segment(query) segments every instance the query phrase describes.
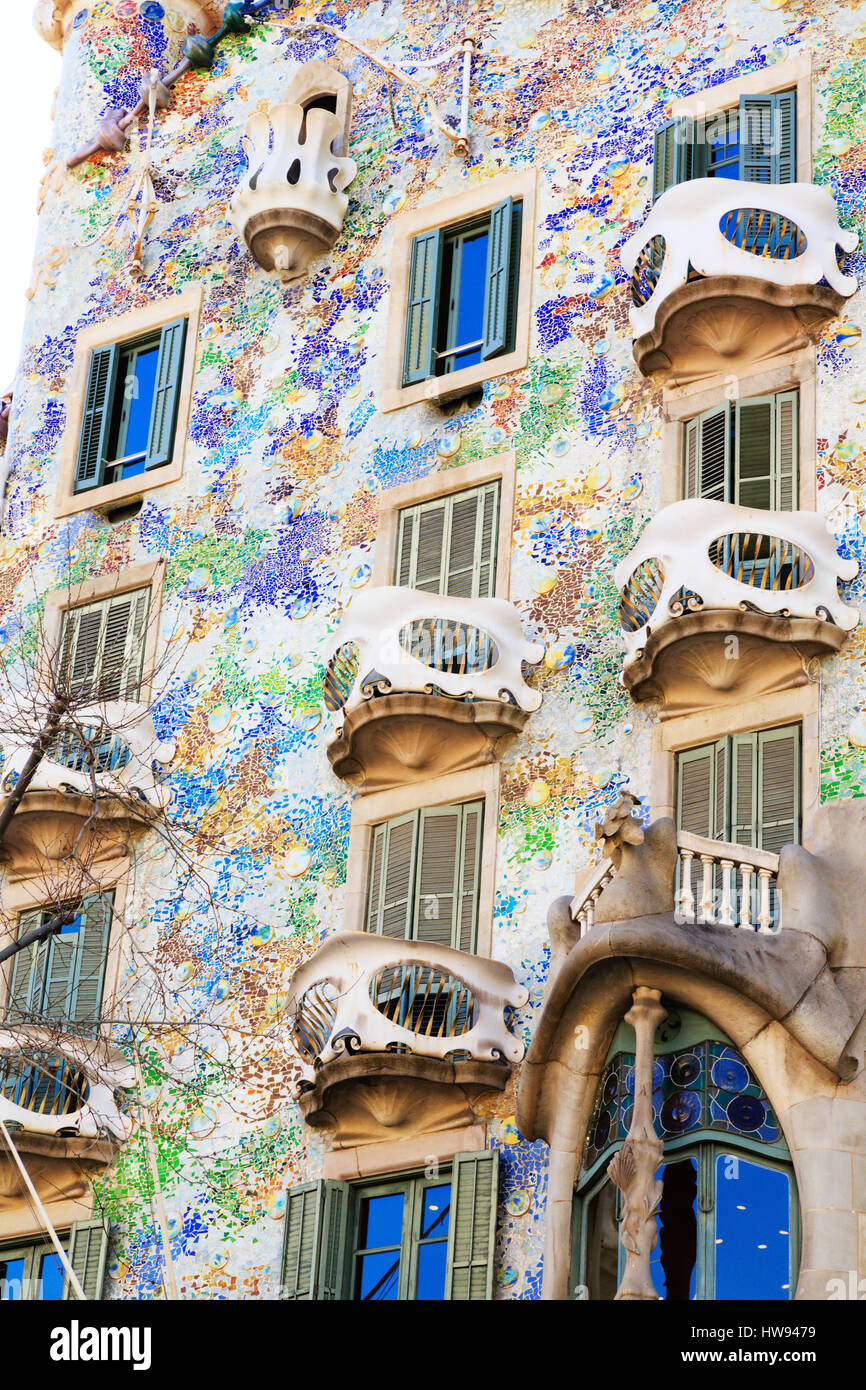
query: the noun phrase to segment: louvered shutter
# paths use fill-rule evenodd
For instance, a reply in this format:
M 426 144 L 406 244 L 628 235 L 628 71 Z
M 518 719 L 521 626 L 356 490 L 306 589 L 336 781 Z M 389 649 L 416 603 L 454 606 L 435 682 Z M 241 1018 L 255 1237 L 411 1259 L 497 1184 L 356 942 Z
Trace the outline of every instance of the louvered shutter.
M 731 403 L 727 402 L 721 407 L 711 409 L 698 417 L 699 429 L 698 461 L 697 470 L 699 497 L 706 500 L 726 501 L 730 499 L 731 475 Z
M 699 476 L 700 438 L 700 417 L 686 422 L 684 434 L 684 498 L 689 499 L 700 499 Z
M 102 699 L 135 698 L 140 684 L 144 650 L 144 631 L 150 596 L 150 589 L 143 589 L 113 598 L 109 603 L 105 619 L 99 687 L 99 694 Z
M 740 178 L 746 181 L 768 185 L 776 181 L 774 177 L 773 130 L 773 97 L 769 95 L 745 95 L 740 97 L 739 110 Z
M 464 597 L 491 597 L 495 592 L 498 540 L 500 483 L 494 482 L 405 509 L 400 516 L 395 574 L 397 584 L 428 592 Z
M 396 561 L 395 566 L 395 582 L 398 586 L 412 587 L 413 557 L 416 545 L 417 508 L 405 508 L 399 514 L 399 522 Z
M 349 1184 L 321 1180 L 292 1187 L 287 1194 L 282 1265 L 282 1298 L 292 1301 L 337 1300 L 344 1297 L 345 1261 L 350 1191 Z
M 113 895 L 89 897 L 82 906 L 82 922 L 78 934 L 69 938 L 74 944 L 74 961 L 73 990 L 69 1017 L 79 1025 L 80 1031 L 93 1035 L 97 1032 L 102 1010 L 104 984 L 112 919 Z M 58 936 L 55 941 L 60 942 L 66 939 Z
M 93 350 L 91 354 L 75 477 L 75 492 L 82 491 L 100 486 L 103 480 L 104 465 L 108 450 L 114 392 L 116 385 L 119 351 L 117 343 Z
M 454 1159 L 452 1173 L 451 1221 L 448 1235 L 445 1299 L 456 1301 L 490 1301 L 493 1295 L 493 1284 L 498 1186 L 498 1152 L 494 1149 L 457 1154 Z
M 64 628 L 61 644 L 61 661 L 59 673 L 59 683 L 70 695 L 79 699 L 88 696 L 96 685 L 103 624 L 108 605 L 104 602 L 69 610 L 65 613 Z
M 483 802 L 463 805 L 460 866 L 457 913 L 457 935 L 453 945 L 471 954 L 476 950 L 478 908 L 480 877 L 483 818 Z
M 483 309 L 481 359 L 486 360 L 503 351 L 507 345 L 509 321 L 509 298 L 513 211 L 513 199 L 509 197 L 492 210 L 490 218 Z
M 712 837 L 717 840 L 731 842 L 729 782 L 731 751 L 729 738 L 725 736 L 712 745 L 714 766 L 713 821 Z
M 442 230 L 436 229 L 415 238 L 412 243 L 408 298 L 403 382 L 406 386 L 435 375 L 436 324 L 441 266 Z
M 414 589 L 435 593 L 443 593 L 446 550 L 446 532 L 450 498 L 441 498 L 429 503 L 422 504 L 416 509 L 415 544 L 411 561 L 409 586 Z
M 734 501 L 741 506 L 769 510 L 773 508 L 776 493 L 775 470 L 776 447 L 775 436 L 776 406 L 774 396 L 760 396 L 736 401 L 735 460 L 735 484 Z
M 716 768 L 715 745 L 710 744 L 680 752 L 677 758 L 677 822 L 678 828 L 692 834 L 715 839 L 716 815 Z
M 414 886 L 415 853 L 417 834 L 418 812 L 412 812 L 377 827 L 372 842 L 370 885 L 368 893 L 367 929 L 394 938 L 405 939 L 410 936 Z M 377 888 L 378 900 L 373 897 Z
M 482 490 L 479 521 L 480 534 L 477 546 L 477 587 L 472 597 L 493 597 L 495 593 L 499 524 L 500 484 L 496 482 L 485 486 Z
M 160 335 L 160 345 L 145 464 L 146 470 L 159 467 L 171 461 L 177 417 L 187 324 L 185 318 L 163 326 Z
M 40 992 L 46 943 L 35 943 L 14 954 L 12 959 L 6 1017 L 8 1022 L 23 1022 L 34 1010 L 34 992 L 38 998 Z M 21 914 L 18 918 L 16 940 L 20 938 L 36 928 L 41 922 L 43 915 L 42 909 L 36 909 Z
M 733 843 L 759 848 L 757 811 L 758 803 L 757 733 L 747 733 L 731 736 L 731 839 Z
M 774 182 L 781 183 L 796 182 L 797 177 L 796 164 L 796 91 L 775 94 L 773 99 L 774 107 L 775 142 L 776 148 L 774 158 Z
M 778 853 L 784 845 L 800 841 L 800 727 L 795 725 L 761 731 L 757 737 L 757 814 L 756 843 L 758 847 L 772 853 Z
M 456 945 L 457 898 L 460 880 L 460 857 L 462 826 L 462 806 L 424 808 L 420 811 L 419 840 L 414 909 L 414 939 L 449 946 Z
M 109 1233 L 101 1220 L 73 1222 L 70 1234 L 68 1253 L 69 1261 L 88 1300 L 102 1301 L 109 1237 Z M 67 1277 L 64 1281 L 62 1299 L 76 1301 L 77 1295 Z
M 774 429 L 774 461 L 775 469 L 773 509 L 783 511 L 797 510 L 799 483 L 798 469 L 799 463 L 799 392 L 794 390 L 777 394 L 774 399 L 775 422 Z
M 653 202 L 670 188 L 690 178 L 690 154 L 693 131 L 691 121 L 686 117 L 679 117 L 660 128 L 655 134 L 653 166 Z

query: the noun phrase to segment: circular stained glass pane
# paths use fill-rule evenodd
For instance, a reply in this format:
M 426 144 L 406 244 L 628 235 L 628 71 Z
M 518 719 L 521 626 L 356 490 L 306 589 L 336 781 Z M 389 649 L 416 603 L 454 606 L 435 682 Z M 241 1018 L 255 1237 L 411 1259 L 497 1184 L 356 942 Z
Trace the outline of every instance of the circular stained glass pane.
M 667 1131 L 674 1133 L 681 1133 L 696 1123 L 700 1116 L 701 1110 L 701 1101 L 699 1095 L 692 1091 L 680 1091 L 669 1097 L 662 1107 L 661 1112 L 662 1124 Z
M 732 1098 L 727 1107 L 727 1114 L 729 1122 L 737 1129 L 746 1132 L 752 1132 L 758 1130 L 764 1124 L 766 1117 L 766 1108 L 762 1101 L 754 1097 L 741 1095 Z
M 601 1150 L 607 1142 L 609 1136 L 611 1121 L 608 1112 L 602 1112 L 598 1118 L 593 1141 L 596 1149 Z
M 685 1088 L 691 1086 L 700 1075 L 701 1069 L 700 1059 L 692 1053 L 676 1056 L 670 1067 L 670 1079 L 676 1086 Z
M 657 1061 L 653 1065 L 652 1082 L 652 1087 L 653 1093 L 662 1087 L 664 1079 L 664 1069 L 661 1063 Z M 629 1094 L 634 1094 L 635 1078 L 633 1066 L 626 1075 L 626 1088 Z
M 721 1089 L 728 1091 L 740 1091 L 749 1085 L 749 1074 L 744 1064 L 731 1056 L 722 1056 L 714 1063 L 711 1074 L 713 1083 Z
M 602 1099 L 604 1104 L 608 1104 L 616 1097 L 618 1088 L 618 1081 L 616 1072 L 611 1072 L 605 1080 Z

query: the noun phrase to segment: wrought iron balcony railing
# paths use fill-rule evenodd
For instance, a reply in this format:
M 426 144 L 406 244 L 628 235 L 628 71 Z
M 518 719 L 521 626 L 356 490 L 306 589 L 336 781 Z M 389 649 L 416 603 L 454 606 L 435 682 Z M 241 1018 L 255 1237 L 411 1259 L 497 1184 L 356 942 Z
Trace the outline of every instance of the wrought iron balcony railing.
M 503 963 L 433 944 L 399 940 L 362 932 L 342 932 L 330 938 L 294 976 L 287 1006 L 293 1047 L 305 1065 L 305 1076 L 310 1083 L 326 1063 L 357 1053 L 407 1053 L 448 1061 L 468 1059 L 516 1064 L 523 1055 L 523 1045 L 506 1027 L 505 1008 L 518 1008 L 526 1002 L 527 990 L 516 984 L 510 968 Z

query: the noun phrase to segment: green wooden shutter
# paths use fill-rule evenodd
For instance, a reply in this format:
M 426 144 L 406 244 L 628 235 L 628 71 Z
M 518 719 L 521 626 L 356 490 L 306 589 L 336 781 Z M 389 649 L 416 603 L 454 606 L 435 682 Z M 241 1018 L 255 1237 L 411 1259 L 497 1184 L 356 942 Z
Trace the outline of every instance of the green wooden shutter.
M 799 487 L 798 467 L 799 463 L 799 391 L 793 390 L 776 394 L 774 401 L 775 420 L 774 429 L 774 442 L 775 446 L 774 461 L 775 472 L 772 508 L 781 511 L 797 510 Z
M 435 375 L 436 328 L 441 270 L 442 232 L 440 228 L 414 238 L 412 245 L 408 297 L 403 383 L 407 386 Z
M 103 992 L 112 920 L 113 894 L 94 897 L 87 898 L 82 906 L 82 924 L 77 935 L 67 938 L 74 943 L 74 969 L 72 979 L 72 992 L 68 1017 L 80 1025 L 82 1032 L 97 1033 L 102 1008 Z M 54 940 L 60 943 L 65 938 L 59 937 Z
M 700 416 L 686 422 L 684 434 L 684 498 L 689 499 L 700 499 L 699 474 L 700 446 Z
M 367 930 L 395 938 L 407 939 L 411 934 L 418 813 L 412 812 L 376 827 L 372 841 L 367 916 Z
M 117 343 L 93 350 L 91 354 L 75 477 L 75 492 L 82 491 L 100 486 L 103 480 L 104 466 L 109 444 L 113 398 L 116 384 L 119 350 Z
M 483 819 L 483 802 L 464 804 L 461 843 L 460 870 L 457 909 L 457 934 L 453 944 L 459 949 L 473 954 L 476 949 L 478 908 L 480 881 Z
M 486 360 L 505 350 L 508 338 L 510 299 L 510 274 L 512 243 L 513 200 L 510 196 L 491 211 L 489 228 L 482 327 L 481 359 Z
M 716 816 L 716 768 L 715 745 L 710 744 L 682 751 L 677 755 L 677 828 L 689 833 L 709 838 L 715 838 Z
M 150 590 L 146 588 L 116 597 L 108 602 L 105 613 L 100 669 L 99 694 L 102 699 L 134 698 L 139 689 L 143 659 L 145 622 L 150 600 Z
M 776 416 L 775 397 L 761 396 L 736 401 L 735 456 L 735 485 L 734 500 L 738 505 L 768 510 L 773 509 L 776 492 L 775 471 L 775 428 Z
M 413 556 L 416 548 L 417 508 L 410 507 L 400 511 L 394 581 L 398 586 L 412 587 Z
M 68 610 L 65 615 L 63 635 L 61 641 L 61 659 L 59 671 L 59 684 L 71 695 L 80 698 L 89 695 L 96 686 L 103 624 L 108 604 L 102 602 Z
M 7 1022 L 19 1022 L 27 1019 L 34 1010 L 34 992 L 38 998 L 40 992 L 46 943 L 35 943 L 13 955 L 6 1011 Z M 17 923 L 16 940 L 37 928 L 44 916 L 41 908 L 21 913 Z
M 415 509 L 417 514 L 414 532 L 414 546 L 410 561 L 410 588 L 440 594 L 444 592 L 447 546 L 447 527 L 450 510 L 450 498 L 446 497 L 422 504 Z
M 758 782 L 757 733 L 733 734 L 731 741 L 731 839 L 733 843 L 760 848 L 758 833 Z
M 457 806 L 423 808 L 420 812 L 418 852 L 412 934 L 415 940 L 450 946 L 456 945 L 457 903 L 460 875 L 460 853 L 462 830 L 462 807 Z
M 741 96 L 739 105 L 740 179 L 767 185 L 796 181 L 796 93 L 792 91 L 770 95 Z
M 187 323 L 186 319 L 180 319 L 163 327 L 160 336 L 160 346 L 145 465 L 146 470 L 162 466 L 171 461 L 176 426 Z
M 757 737 L 756 771 L 757 775 L 757 810 L 756 847 L 777 854 L 784 845 L 800 841 L 800 726 L 795 725 L 760 731 Z
M 655 133 L 653 168 L 653 202 L 670 188 L 690 178 L 690 155 L 693 133 L 691 120 L 686 117 L 679 117 L 664 125 Z
M 284 1299 L 293 1301 L 338 1300 L 345 1296 L 346 1241 L 351 1190 L 348 1184 L 324 1180 L 294 1186 L 287 1193 L 281 1280 Z
M 445 1299 L 456 1301 L 491 1301 L 493 1294 L 493 1284 L 498 1185 L 498 1152 L 494 1149 L 456 1154 L 452 1170 L 451 1221 L 448 1235 Z
M 71 1228 L 68 1252 L 69 1261 L 88 1300 L 102 1301 L 109 1236 L 108 1231 L 101 1220 L 74 1222 Z M 64 1281 L 62 1299 L 76 1301 L 77 1297 L 67 1277 Z
M 731 843 L 730 790 L 730 777 L 731 753 L 730 740 L 726 735 L 713 744 L 714 773 L 714 790 L 712 838 Z
M 500 483 L 496 481 L 402 510 L 400 517 L 394 580 L 400 585 L 428 592 L 463 597 L 491 597 L 495 592 L 499 521 Z

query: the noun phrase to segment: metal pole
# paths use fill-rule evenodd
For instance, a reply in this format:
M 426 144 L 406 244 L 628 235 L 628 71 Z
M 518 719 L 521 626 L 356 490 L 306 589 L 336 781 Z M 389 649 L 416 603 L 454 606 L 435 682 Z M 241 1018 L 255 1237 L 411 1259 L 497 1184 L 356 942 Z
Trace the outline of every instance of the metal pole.
M 159 1177 L 156 1148 L 154 1143 L 148 1108 L 145 1104 L 143 1078 L 137 1042 L 133 1041 L 133 1049 L 143 1125 L 145 1132 L 149 1158 L 154 1186 L 154 1196 L 158 1223 L 161 1235 L 165 1281 L 164 1286 L 167 1300 L 179 1301 L 169 1240 L 167 1216 Z
M 463 54 L 461 104 L 460 121 L 460 138 L 466 153 L 468 153 L 469 127 L 469 108 L 472 58 L 476 42 L 470 37 L 465 37 L 462 44 Z
M 0 1127 L 8 1147 L 31 1196 L 39 1216 L 49 1236 L 78 1299 L 86 1301 L 86 1296 L 65 1252 L 60 1243 L 53 1225 L 12 1140 L 4 1120 L 0 1116 Z

